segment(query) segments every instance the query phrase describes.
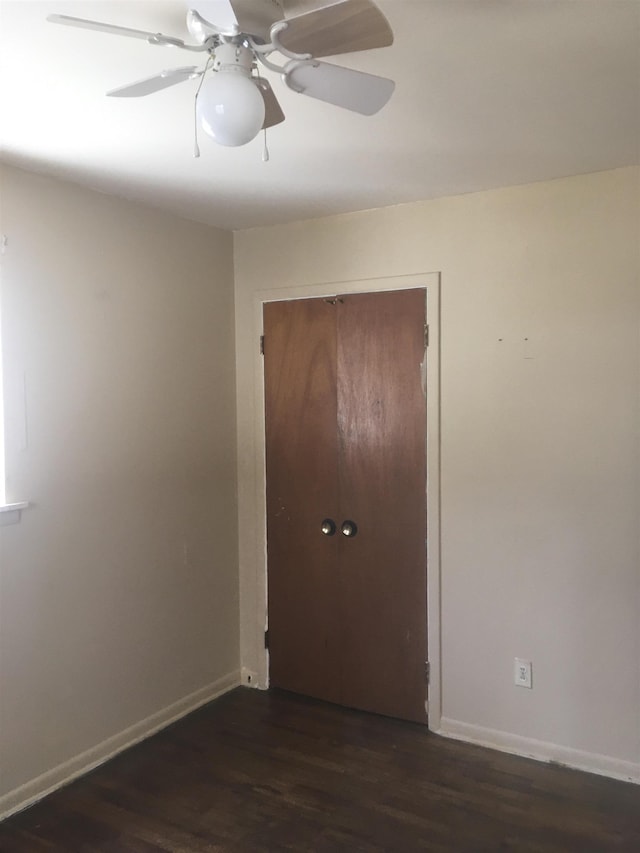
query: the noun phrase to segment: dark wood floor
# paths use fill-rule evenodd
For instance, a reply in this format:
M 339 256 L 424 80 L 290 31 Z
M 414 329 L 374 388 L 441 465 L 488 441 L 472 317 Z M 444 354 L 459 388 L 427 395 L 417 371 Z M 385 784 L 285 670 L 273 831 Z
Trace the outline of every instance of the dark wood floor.
M 561 853 L 640 851 L 640 787 L 438 738 L 421 726 L 355 712 L 279 692 L 265 693 L 239 688 L 0 825 L 1 853 L 36 853 L 40 851 L 136 853 L 215 851 L 554 851 Z

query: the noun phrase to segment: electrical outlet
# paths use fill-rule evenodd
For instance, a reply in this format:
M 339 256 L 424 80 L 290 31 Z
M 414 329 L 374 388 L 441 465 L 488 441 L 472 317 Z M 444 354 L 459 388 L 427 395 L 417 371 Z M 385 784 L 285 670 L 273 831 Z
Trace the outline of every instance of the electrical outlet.
M 518 658 L 515 658 L 514 677 L 514 683 L 519 686 L 531 689 L 532 687 L 532 665 L 531 661 Z

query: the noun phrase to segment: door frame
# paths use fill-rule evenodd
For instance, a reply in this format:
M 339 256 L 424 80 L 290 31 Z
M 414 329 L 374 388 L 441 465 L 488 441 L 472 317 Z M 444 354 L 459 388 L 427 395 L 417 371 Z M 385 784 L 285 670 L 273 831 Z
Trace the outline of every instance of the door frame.
M 265 290 L 254 295 L 253 322 L 256 342 L 254 364 L 254 464 L 242 467 L 247 492 L 252 492 L 254 509 L 252 530 L 240 530 L 240 535 L 253 538 L 247 552 L 255 557 L 252 575 L 255 579 L 255 588 L 251 597 L 255 598 L 256 612 L 242 615 L 244 619 L 251 618 L 256 632 L 251 659 L 242 651 L 241 683 L 263 689 L 268 689 L 268 653 L 264 646 L 263 638 L 268 622 L 267 595 L 268 572 L 267 565 L 265 431 L 264 362 L 258 343 L 263 332 L 263 306 L 266 302 L 295 300 L 318 297 L 333 297 L 340 294 L 404 290 L 413 288 L 426 290 L 426 312 L 429 334 L 426 364 L 427 410 L 427 434 L 425 438 L 427 455 L 427 634 L 430 680 L 428 691 L 428 726 L 433 731 L 440 729 L 441 706 L 441 592 L 440 445 L 440 272 L 323 283 L 306 286 Z

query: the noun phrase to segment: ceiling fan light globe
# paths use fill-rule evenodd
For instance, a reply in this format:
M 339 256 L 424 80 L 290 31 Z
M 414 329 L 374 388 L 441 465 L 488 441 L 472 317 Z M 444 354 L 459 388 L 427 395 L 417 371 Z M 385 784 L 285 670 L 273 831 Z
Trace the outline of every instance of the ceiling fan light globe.
M 248 76 L 235 70 L 218 72 L 204 82 L 197 99 L 197 116 L 202 129 L 220 145 L 233 147 L 246 144 L 256 137 L 262 128 L 265 120 L 265 103 L 261 92 Z

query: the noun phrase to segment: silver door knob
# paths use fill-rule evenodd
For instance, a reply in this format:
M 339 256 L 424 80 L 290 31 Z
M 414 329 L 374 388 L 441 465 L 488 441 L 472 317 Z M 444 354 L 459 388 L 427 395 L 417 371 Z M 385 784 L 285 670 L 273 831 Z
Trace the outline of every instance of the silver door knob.
M 328 518 L 321 523 L 321 531 L 323 535 L 328 536 L 333 536 L 336 532 L 336 524 L 332 519 Z
M 341 528 L 341 532 L 345 537 L 349 538 L 353 538 L 357 533 L 358 529 L 356 523 L 350 520 L 345 520 L 342 524 Z

